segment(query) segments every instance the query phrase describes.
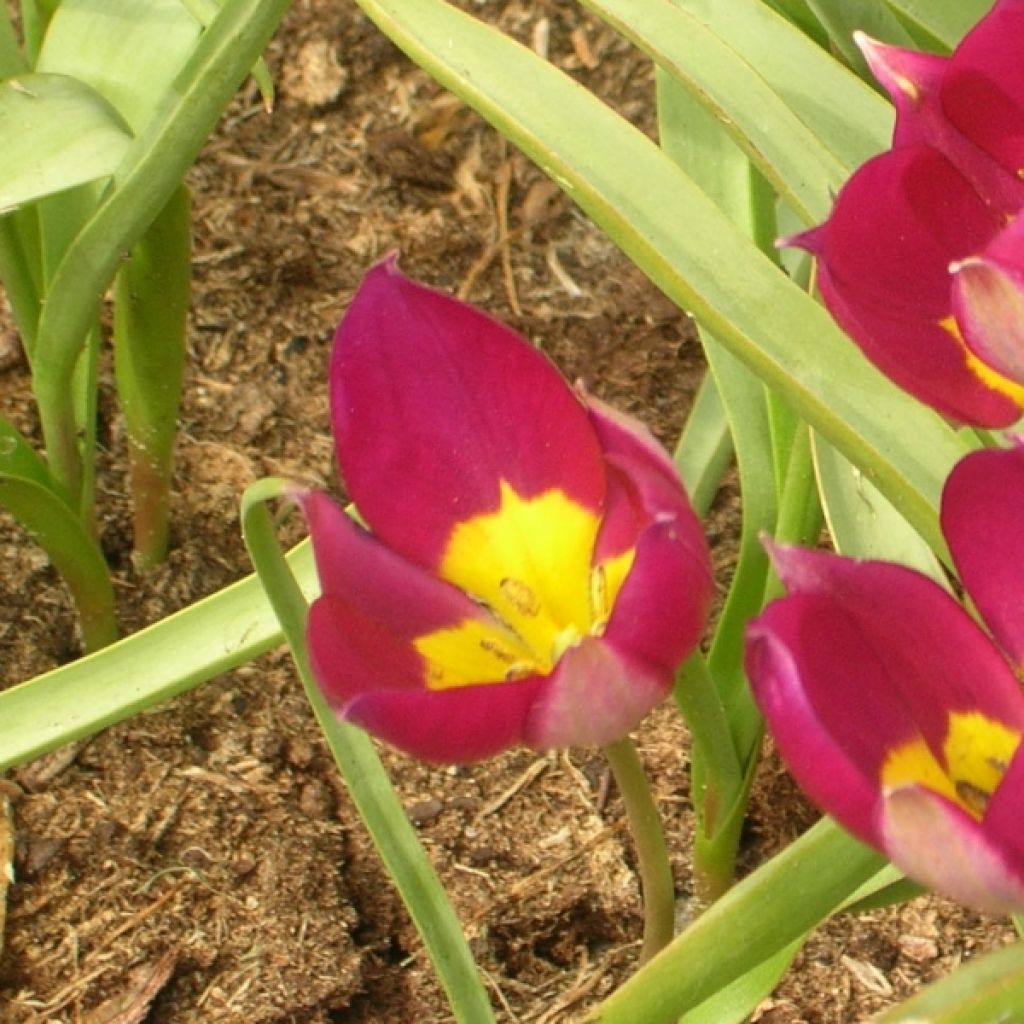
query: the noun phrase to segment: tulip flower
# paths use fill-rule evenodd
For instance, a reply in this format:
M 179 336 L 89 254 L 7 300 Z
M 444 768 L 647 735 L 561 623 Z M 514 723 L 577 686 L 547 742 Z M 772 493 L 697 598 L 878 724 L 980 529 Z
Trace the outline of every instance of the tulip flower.
M 800 246 L 817 256 L 820 293 L 833 316 L 873 362 L 897 384 L 953 420 L 988 427 L 1007 426 L 1018 419 L 1024 406 L 1024 225 L 1018 219 L 1024 195 L 1024 0 L 999 0 L 948 58 L 887 46 L 860 35 L 857 40 L 872 69 L 897 106 L 892 148 L 864 164 L 841 189 L 827 223 L 779 243 Z
M 795 778 L 815 803 L 863 841 L 882 851 L 909 877 L 969 905 L 990 912 L 1024 911 L 1024 749 L 1024 700 L 1017 674 L 1024 660 L 1024 448 L 975 452 L 957 464 L 943 493 L 942 523 L 960 578 L 991 632 L 983 631 L 952 596 L 933 581 L 905 567 L 776 545 L 769 552 L 789 594 L 773 603 L 748 627 L 747 668 L 756 699 Z
M 323 493 L 297 494 L 310 528 L 322 592 L 311 608 L 307 636 L 313 674 L 339 716 L 425 761 L 457 763 L 486 757 L 520 742 L 538 749 L 619 741 L 668 692 L 677 666 L 700 640 L 714 587 L 705 539 L 671 461 L 641 424 L 573 391 L 543 355 L 521 337 L 472 307 L 404 278 L 391 257 L 369 271 L 338 330 L 329 373 L 332 422 L 341 474 L 365 530 Z

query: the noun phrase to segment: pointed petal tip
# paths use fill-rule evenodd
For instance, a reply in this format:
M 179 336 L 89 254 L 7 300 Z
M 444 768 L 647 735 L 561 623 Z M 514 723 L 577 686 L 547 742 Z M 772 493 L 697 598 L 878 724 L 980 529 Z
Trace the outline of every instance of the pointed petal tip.
M 775 249 L 792 248 L 800 248 L 817 256 L 823 247 L 823 238 L 825 223 L 798 233 L 777 238 L 774 243 Z

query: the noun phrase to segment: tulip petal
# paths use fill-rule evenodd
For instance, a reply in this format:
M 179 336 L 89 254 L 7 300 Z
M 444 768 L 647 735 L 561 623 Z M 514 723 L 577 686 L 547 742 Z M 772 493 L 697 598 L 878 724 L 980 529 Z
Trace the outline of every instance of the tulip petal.
M 948 800 L 920 787 L 910 785 L 886 796 L 880 825 L 883 848 L 894 864 L 915 880 L 976 909 L 998 914 L 1024 910 L 1024 874 L 1019 856 L 1016 864 L 1010 864 L 1005 850 L 989 833 L 984 823 L 980 823 Z
M 523 741 L 528 717 L 542 680 L 535 677 L 514 682 L 444 691 L 377 690 L 361 694 L 346 706 L 343 717 L 410 755 L 429 762 L 448 764 L 465 763 L 490 757 Z
M 624 656 L 655 667 L 668 682 L 683 660 L 698 644 L 706 624 L 714 592 L 714 580 L 703 534 L 691 529 L 688 522 L 657 522 L 647 528 L 637 542 L 633 564 L 617 596 L 604 637 L 606 643 Z
M 888 678 L 883 660 L 863 640 L 862 632 L 821 595 L 795 595 L 773 603 L 747 628 L 746 669 L 756 701 L 773 733 L 778 750 L 797 781 L 815 804 L 864 841 L 879 845 L 875 816 L 879 795 L 877 771 L 887 749 L 905 739 L 910 730 L 887 691 Z M 880 706 L 875 706 L 866 692 L 882 694 Z
M 1018 666 L 1024 666 L 1024 615 L 1022 609 L 1024 550 L 1024 449 L 984 449 L 959 460 L 948 479 L 942 495 L 941 525 L 950 547 L 959 577 L 1001 646 Z
M 994 842 L 1007 851 L 1007 857 L 1012 860 L 1017 874 L 1024 876 L 1024 836 L 1020 826 L 1024 818 L 1024 745 L 1020 745 L 1009 765 L 1001 782 L 989 801 L 983 821 L 986 832 Z
M 1013 176 L 1019 177 L 1024 169 L 1024 63 L 1020 60 L 1024 47 L 1024 4 L 1017 0 L 1000 0 L 958 45 L 944 76 L 941 89 L 941 102 L 946 115 L 967 138 L 993 157 Z
M 868 715 L 865 726 L 884 732 L 882 712 L 872 726 L 870 707 L 872 701 L 898 702 L 903 721 L 916 723 L 935 755 L 942 751 L 952 712 L 975 712 L 1018 731 L 1024 726 L 1024 705 L 1015 676 L 990 640 L 947 592 L 923 575 L 900 565 L 871 561 L 860 562 L 826 553 L 773 544 L 769 548 L 772 561 L 790 593 L 823 595 L 835 609 L 835 615 L 855 624 L 863 642 L 885 663 L 885 695 L 873 692 L 883 677 L 863 682 L 858 698 Z M 832 650 L 834 661 L 846 662 L 854 653 L 838 653 L 828 638 L 821 643 Z
M 1018 219 L 1000 233 L 982 253 L 953 265 L 953 310 L 966 343 L 979 358 L 1003 375 L 1019 383 L 1024 383 L 1024 221 Z
M 950 264 L 980 251 L 1001 225 L 960 172 L 938 151 L 923 145 L 911 145 L 879 155 L 857 171 L 840 192 L 830 219 L 823 226 L 784 242 L 807 248 L 819 258 L 819 288 L 831 313 L 873 363 L 905 389 L 954 418 L 992 426 L 1007 425 L 1020 416 L 1012 387 L 973 361 L 958 334 L 944 326 L 952 317 Z
M 409 560 L 436 569 L 457 523 L 499 510 L 503 483 L 525 501 L 555 490 L 594 515 L 600 511 L 605 485 L 600 449 L 584 407 L 544 356 L 518 335 L 476 309 L 403 277 L 392 257 L 369 271 L 339 328 L 331 363 L 331 408 L 339 460 L 350 495 L 374 533 Z
M 671 684 L 671 676 L 613 650 L 611 646 L 598 638 L 584 637 L 577 645 L 565 651 L 552 674 L 543 680 L 526 722 L 525 741 L 537 750 L 568 746 L 601 746 L 622 738 L 666 695 Z

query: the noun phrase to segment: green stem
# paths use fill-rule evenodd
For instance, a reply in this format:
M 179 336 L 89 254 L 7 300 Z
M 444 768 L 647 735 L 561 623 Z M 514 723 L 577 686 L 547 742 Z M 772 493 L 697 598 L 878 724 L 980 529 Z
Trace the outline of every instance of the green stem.
M 674 933 L 675 897 L 672 873 L 660 817 L 640 759 L 634 744 L 628 736 L 604 747 L 603 752 L 609 764 L 623 799 L 637 855 L 644 908 L 644 929 L 641 963 L 646 962 L 670 942 Z

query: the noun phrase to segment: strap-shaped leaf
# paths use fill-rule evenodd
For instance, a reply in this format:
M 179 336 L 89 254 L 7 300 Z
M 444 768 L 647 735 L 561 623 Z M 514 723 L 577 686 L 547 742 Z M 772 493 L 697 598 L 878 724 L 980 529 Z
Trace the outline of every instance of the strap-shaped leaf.
M 89 85 L 104 96 L 128 123 L 136 134 L 142 131 L 195 48 L 201 29 L 199 23 L 179 0 L 104 0 L 100 5 L 93 0 L 62 0 L 49 24 L 37 64 L 36 70 L 65 74 Z
M 828 33 L 833 45 L 849 64 L 865 79 L 870 80 L 871 74 L 866 62 L 856 45 L 853 37 L 855 30 L 860 30 L 879 40 L 905 47 L 913 47 L 913 40 L 909 32 L 885 4 L 884 0 L 808 0 L 808 4 Z
M 983 17 L 992 7 L 992 0 L 887 0 L 889 7 L 911 26 L 915 26 L 952 49 L 973 25 Z
M 524 47 L 439 0 L 359 0 L 361 6 L 393 40 L 446 86 L 468 102 L 552 176 L 662 290 L 706 327 L 874 480 L 936 550 L 945 550 L 935 513 L 943 480 L 954 462 L 967 450 L 966 443 L 934 414 L 900 392 L 869 365 L 821 307 L 787 279 L 654 143 L 563 73 Z
M 0 83 L 0 137 L 5 141 L 0 156 L 0 212 L 111 174 L 123 156 L 132 137 L 124 121 L 105 99 L 86 84 L 63 75 L 31 73 Z
M 699 18 L 671 0 L 646 0 L 641 5 L 629 0 L 583 0 L 599 16 L 645 51 L 652 59 L 705 105 L 776 188 L 809 223 L 824 219 L 832 204 L 832 197 L 849 174 L 849 167 L 807 126 L 758 69 Z M 818 48 L 795 30 L 790 30 L 787 40 L 801 50 Z
M 0 417 L 0 502 L 28 532 L 31 538 L 43 548 L 71 591 L 78 608 L 86 649 L 98 649 L 116 638 L 113 591 L 107 566 L 98 545 L 52 479 L 44 463 L 12 424 Z

